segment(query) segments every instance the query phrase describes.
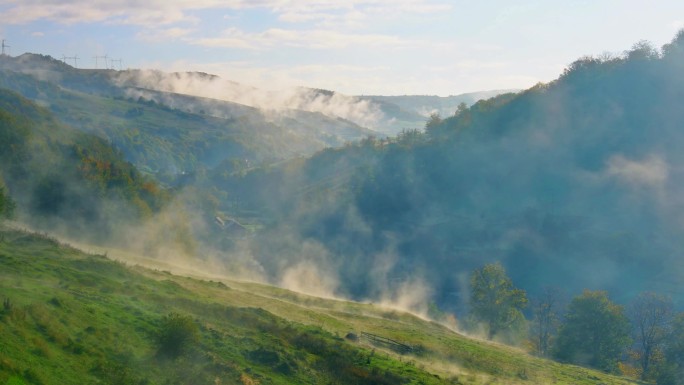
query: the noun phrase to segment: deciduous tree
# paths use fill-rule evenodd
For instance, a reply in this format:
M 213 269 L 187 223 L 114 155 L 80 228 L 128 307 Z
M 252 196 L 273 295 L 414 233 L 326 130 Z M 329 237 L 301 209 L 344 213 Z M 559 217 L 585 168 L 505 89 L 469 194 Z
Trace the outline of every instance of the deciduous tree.
M 541 356 L 548 356 L 550 352 L 551 343 L 558 329 L 560 322 L 560 315 L 559 313 L 563 296 L 558 288 L 548 287 L 543 289 L 542 293 L 532 301 L 532 311 L 534 317 L 530 324 L 531 343 L 534 348 L 536 353 Z
M 511 279 L 507 276 L 504 268 L 500 263 L 488 264 L 472 273 L 471 280 L 471 294 L 470 299 L 471 311 L 475 319 L 486 324 L 488 331 L 488 338 L 491 339 L 499 333 L 512 327 L 516 322 L 524 319 L 521 311 L 527 304 L 527 299 L 525 291 L 514 287 Z
M 610 301 L 606 292 L 602 291 L 587 291 L 576 297 L 571 301 L 563 324 L 560 329 L 553 355 L 560 360 L 577 364 L 586 365 L 606 371 L 616 371 L 619 358 L 630 342 L 630 325 L 622 307 Z
M 641 369 L 641 375 L 642 379 L 648 379 L 650 376 L 651 365 L 655 355 L 662 352 L 662 348 L 668 333 L 669 325 L 673 312 L 673 306 L 670 299 L 662 295 L 650 292 L 646 292 L 639 295 L 631 304 L 629 308 L 629 313 L 633 326 L 633 331 Z
M 656 375 L 656 381 L 658 385 L 680 385 L 684 384 L 684 313 L 680 313 L 672 318 L 666 340 L 664 344 L 665 361 L 659 365 Z

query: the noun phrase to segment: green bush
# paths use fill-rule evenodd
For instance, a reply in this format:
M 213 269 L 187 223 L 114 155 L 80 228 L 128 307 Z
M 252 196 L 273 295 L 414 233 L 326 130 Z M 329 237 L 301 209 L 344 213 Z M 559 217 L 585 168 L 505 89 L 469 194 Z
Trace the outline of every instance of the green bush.
M 171 313 L 163 317 L 158 335 L 158 352 L 160 355 L 174 358 L 181 355 L 195 345 L 198 341 L 199 332 L 197 326 L 194 321 L 190 316 L 175 313 Z

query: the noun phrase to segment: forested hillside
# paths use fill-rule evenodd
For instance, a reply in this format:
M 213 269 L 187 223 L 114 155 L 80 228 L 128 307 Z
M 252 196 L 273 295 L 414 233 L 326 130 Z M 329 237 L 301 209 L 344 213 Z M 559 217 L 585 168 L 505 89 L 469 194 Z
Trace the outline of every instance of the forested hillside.
M 681 261 L 683 202 L 682 147 L 684 143 L 684 111 L 680 106 L 684 90 L 684 33 L 680 32 L 672 42 L 660 50 L 641 42 L 622 55 L 582 58 L 571 64 L 558 79 L 517 94 L 508 94 L 482 101 L 448 119 L 431 119 L 425 132 L 409 131 L 389 140 L 371 139 L 340 149 L 325 150 L 310 159 L 244 173 L 219 168 L 203 182 L 228 194 L 220 209 L 234 216 L 259 220 L 268 225 L 253 244 L 252 252 L 265 270 L 275 277 L 288 267 L 306 261 L 335 279 L 338 292 L 358 298 L 376 295 L 386 287 L 396 287 L 419 278 L 428 283 L 440 307 L 467 311 L 467 274 L 487 262 L 501 261 L 517 284 L 536 296 L 545 286 L 558 286 L 574 293 L 586 289 L 606 289 L 621 303 L 647 288 L 672 295 L 679 304 L 684 299 L 678 285 L 684 277 L 684 265 Z
M 106 240 L 116 228 L 148 218 L 168 201 L 168 193 L 161 189 L 155 181 L 142 175 L 132 164 L 124 160 L 121 152 L 102 139 L 90 134 L 80 132 L 57 121 L 49 111 L 8 90 L 0 89 L 0 174 L 4 180 L 5 192 L 16 207 L 15 214 L 28 223 L 45 229 L 58 227 L 67 232 Z
M 122 78 L 163 76 L 159 81 L 170 78 L 180 82 L 181 74 L 145 73 L 138 71 L 91 70 L 76 69 L 48 56 L 25 54 L 16 58 L 0 56 L 0 87 L 11 89 L 49 109 L 57 119 L 82 131 L 94 134 L 108 141 L 121 150 L 126 159 L 142 170 L 168 180 L 182 173 L 215 166 L 223 161 L 238 161 L 251 165 L 272 162 L 312 154 L 326 147 L 338 146 L 374 133 L 348 120 L 327 116 L 322 113 L 291 109 L 275 113 L 232 102 L 143 88 L 141 81 L 123 81 Z M 189 73 L 183 76 L 200 81 L 209 75 Z

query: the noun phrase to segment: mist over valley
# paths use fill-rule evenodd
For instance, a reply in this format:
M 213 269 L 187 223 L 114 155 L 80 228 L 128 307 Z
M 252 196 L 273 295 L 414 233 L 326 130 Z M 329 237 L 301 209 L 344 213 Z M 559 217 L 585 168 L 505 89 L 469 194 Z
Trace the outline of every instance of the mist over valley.
M 684 130 L 684 29 L 661 48 L 641 40 L 622 53 L 580 57 L 554 80 L 523 90 L 505 88 L 448 96 L 406 95 L 347 95 L 336 91 L 302 87 L 267 90 L 206 73 L 127 69 L 83 69 L 44 54 L 0 55 L 0 295 L 5 301 L 0 314 L 0 384 L 314 383 L 367 384 L 436 383 L 682 384 L 684 321 Z

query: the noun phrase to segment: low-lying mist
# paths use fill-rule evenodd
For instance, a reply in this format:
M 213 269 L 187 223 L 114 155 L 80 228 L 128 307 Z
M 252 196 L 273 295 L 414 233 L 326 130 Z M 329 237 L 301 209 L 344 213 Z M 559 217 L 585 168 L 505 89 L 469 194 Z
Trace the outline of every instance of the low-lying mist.
M 120 72 L 115 79 L 118 85 L 128 87 L 136 87 L 165 92 L 190 95 L 201 97 L 221 100 L 256 108 L 271 114 L 282 114 L 290 110 L 298 110 L 321 113 L 334 118 L 341 118 L 355 123 L 363 127 L 374 128 L 384 116 L 381 110 L 370 101 L 329 91 L 306 88 L 293 88 L 276 91 L 269 91 L 247 86 L 212 75 L 201 73 L 167 73 L 150 70 Z M 131 96 L 137 96 L 135 91 L 131 89 Z
M 608 290 L 616 301 L 625 303 L 642 291 L 651 290 L 670 295 L 680 307 L 683 299 L 676 287 L 684 275 L 681 254 L 684 179 L 680 170 L 683 116 L 676 97 L 684 88 L 680 68 L 683 49 L 664 48 L 662 53 L 640 47 L 623 55 L 610 58 L 584 58 L 573 64 L 557 81 L 537 86 L 519 95 L 506 95 L 477 103 L 472 107 L 429 128 L 426 133 L 409 132 L 388 140 L 370 140 L 338 150 L 327 150 L 304 162 L 224 179 L 215 185 L 242 205 L 238 210 L 224 206 L 226 211 L 249 218 L 249 212 L 258 211 L 268 217 L 268 223 L 249 242 L 253 256 L 271 282 L 280 283 L 283 271 L 288 271 L 288 286 L 355 299 L 391 300 L 420 313 L 433 300 L 440 308 L 461 316 L 468 313 L 468 275 L 486 263 L 498 261 L 505 266 L 515 284 L 527 291 L 532 299 L 548 286 L 562 286 L 572 294 L 588 290 Z M 310 287 L 290 284 L 298 272 Z M 401 294 L 416 294 L 416 300 Z
M 678 286 L 684 276 L 681 257 L 684 244 L 684 154 L 684 114 L 679 97 L 684 93 L 684 39 L 684 34 L 659 52 L 640 46 L 620 57 L 583 58 L 570 66 L 559 79 L 515 95 L 505 95 L 480 102 L 421 131 L 405 132 L 395 138 L 371 138 L 304 158 L 258 167 L 204 170 L 168 191 L 170 198 L 157 206 L 150 197 L 155 189 L 141 178 L 134 185 L 136 194 L 129 194 L 126 175 L 136 175 L 128 167 L 114 183 L 107 163 L 82 151 L 79 165 L 72 170 L 79 178 L 58 178 L 55 170 L 31 187 L 41 197 L 49 216 L 30 211 L 33 202 L 19 198 L 20 207 L 28 207 L 20 219 L 38 227 L 74 235 L 74 222 L 83 237 L 201 274 L 268 283 L 313 296 L 367 301 L 425 316 L 456 314 L 460 323 L 469 314 L 469 274 L 487 263 L 501 262 L 515 284 L 534 298 L 548 286 L 561 286 L 573 295 L 584 290 L 607 290 L 618 303 L 626 303 L 646 289 L 670 295 L 679 308 L 684 300 Z M 273 111 L 309 110 L 369 122 L 379 116 L 373 106 L 364 101 L 322 91 L 302 89 L 280 93 L 256 90 L 203 74 L 171 74 L 137 71 L 121 73 L 119 81 L 133 93 L 148 92 L 134 87 L 193 94 L 241 103 L 236 109 L 263 108 Z M 103 213 L 108 226 L 94 226 L 94 213 Z M 64 195 L 59 211 L 49 212 Z M 75 218 L 90 217 L 92 222 L 79 223 Z M 92 236 L 86 231 L 89 223 L 94 227 Z

